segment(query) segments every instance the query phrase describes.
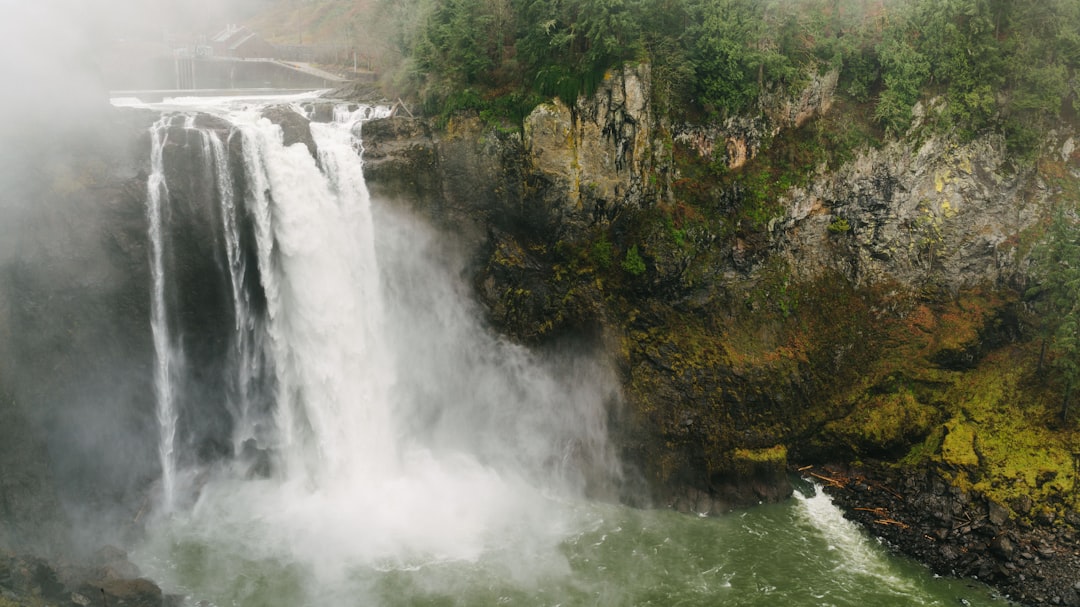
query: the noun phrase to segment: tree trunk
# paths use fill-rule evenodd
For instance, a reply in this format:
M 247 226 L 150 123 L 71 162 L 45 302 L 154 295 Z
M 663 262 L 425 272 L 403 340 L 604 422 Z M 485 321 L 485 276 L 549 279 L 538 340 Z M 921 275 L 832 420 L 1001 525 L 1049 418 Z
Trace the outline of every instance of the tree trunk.
M 1073 386 L 1071 380 L 1066 387 L 1062 404 L 1062 409 L 1061 416 L 1063 425 L 1068 422 L 1068 416 L 1070 404 L 1070 398 Z
M 1041 376 L 1047 348 L 1047 339 L 1044 337 L 1042 340 L 1037 366 L 1036 372 L 1036 376 Z

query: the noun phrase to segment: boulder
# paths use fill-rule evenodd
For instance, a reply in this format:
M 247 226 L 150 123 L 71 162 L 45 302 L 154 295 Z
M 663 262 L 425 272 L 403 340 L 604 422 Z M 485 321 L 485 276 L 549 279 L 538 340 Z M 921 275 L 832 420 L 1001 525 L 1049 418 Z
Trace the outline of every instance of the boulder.
M 79 586 L 71 596 L 73 603 L 77 597 L 82 600 L 78 603 L 87 607 L 163 607 L 164 596 L 160 588 L 150 580 L 144 578 L 128 579 L 104 580 L 86 582 Z
M 313 159 L 318 159 L 318 153 L 317 146 L 311 133 L 309 119 L 288 106 L 272 106 L 262 111 L 262 116 L 280 127 L 282 132 L 284 146 L 290 146 L 297 143 L 301 143 L 307 148 Z

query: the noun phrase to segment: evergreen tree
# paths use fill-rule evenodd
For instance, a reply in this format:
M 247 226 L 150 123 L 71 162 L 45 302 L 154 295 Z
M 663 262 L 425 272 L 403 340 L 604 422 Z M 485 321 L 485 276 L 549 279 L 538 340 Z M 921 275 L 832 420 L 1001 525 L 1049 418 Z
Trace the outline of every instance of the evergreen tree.
M 1063 422 L 1068 420 L 1073 391 L 1080 385 L 1080 222 L 1077 218 L 1075 208 L 1063 208 L 1058 210 L 1050 226 L 1046 242 L 1036 258 L 1037 264 L 1036 269 L 1040 279 L 1039 293 L 1043 308 L 1042 313 L 1043 333 L 1050 353 L 1053 367 L 1063 384 L 1061 414 Z

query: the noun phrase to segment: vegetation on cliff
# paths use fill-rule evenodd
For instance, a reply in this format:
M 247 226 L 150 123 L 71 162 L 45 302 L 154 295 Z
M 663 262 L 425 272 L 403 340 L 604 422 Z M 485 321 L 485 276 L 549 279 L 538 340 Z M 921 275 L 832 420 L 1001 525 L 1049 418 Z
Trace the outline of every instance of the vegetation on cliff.
M 798 86 L 808 70 L 839 69 L 843 92 L 856 101 L 872 105 L 874 120 L 887 131 L 902 135 L 912 123 L 912 108 L 928 90 L 944 96 L 948 108 L 934 120 L 939 128 L 956 129 L 969 138 L 988 129 L 1004 131 L 1015 148 L 1028 150 L 1038 142 L 1039 134 L 1064 111 L 1073 112 L 1070 79 L 1080 62 L 1080 7 L 1068 0 L 1022 3 L 992 0 L 411 0 L 410 9 L 397 14 L 421 15 L 420 23 L 399 21 L 394 38 L 403 57 L 398 82 L 422 98 L 431 112 L 466 107 L 497 112 L 530 107 L 544 97 L 559 96 L 568 102 L 593 92 L 607 71 L 629 60 L 652 64 L 655 96 L 671 113 L 704 119 L 756 112 L 760 98 L 775 88 Z
M 654 129 L 647 151 L 658 169 L 642 178 L 643 203 L 589 199 L 589 182 L 572 183 L 583 220 L 569 228 L 564 217 L 537 222 L 493 214 L 480 288 L 496 325 L 521 340 L 540 343 L 563 333 L 602 327 L 616 338 L 631 407 L 617 428 L 626 457 L 653 486 L 689 486 L 711 493 L 745 467 L 747 453 L 775 453 L 794 460 L 883 460 L 939 469 L 948 477 L 1033 521 L 1039 509 L 1060 514 L 1080 509 L 1074 494 L 1076 422 L 1066 415 L 1077 366 L 1075 223 L 1080 156 L 1045 145 L 1051 129 L 1075 122 L 1080 61 L 1080 5 L 1069 0 L 1023 3 L 995 0 L 412 0 L 393 37 L 402 59 L 389 78 L 435 117 L 470 113 L 510 139 L 536 104 L 558 97 L 578 122 L 594 92 L 607 96 L 621 65 L 646 64 Z M 1014 213 L 1035 215 L 989 244 L 997 273 L 984 275 L 943 261 L 957 249 L 976 247 L 976 237 L 948 233 L 960 206 L 1011 197 Z M 822 268 L 808 272 L 785 246 L 808 226 L 789 221 L 794 190 L 813 203 L 808 216 L 820 216 Z M 871 249 L 865 241 L 888 229 L 899 188 L 917 204 L 916 217 L 898 224 L 910 241 Z M 819 185 L 882 150 L 879 168 L 863 182 L 827 191 Z M 544 210 L 553 176 L 535 174 L 522 180 L 520 209 Z M 911 170 L 934 172 L 923 195 L 901 180 L 896 163 L 918 163 L 935 154 L 941 163 Z M 904 280 L 865 274 L 864 264 L 902 263 L 914 264 Z M 829 102 L 791 109 L 791 99 L 824 88 Z M 617 146 L 629 142 L 601 119 L 598 128 Z M 972 163 L 976 153 L 1005 160 Z M 1039 506 L 1027 507 L 1021 496 L 1032 495 Z M 568 127 L 566 146 L 581 134 Z

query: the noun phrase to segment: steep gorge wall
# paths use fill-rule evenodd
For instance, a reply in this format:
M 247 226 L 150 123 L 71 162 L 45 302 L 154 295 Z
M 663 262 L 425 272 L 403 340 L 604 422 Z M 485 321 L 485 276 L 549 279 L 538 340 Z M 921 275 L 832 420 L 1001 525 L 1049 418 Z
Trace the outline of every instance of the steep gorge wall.
M 395 118 L 366 125 L 365 158 L 371 190 L 377 198 L 406 200 L 448 230 L 463 234 L 474 252 L 476 288 L 495 325 L 518 339 L 541 344 L 567 333 L 590 335 L 609 350 L 622 369 L 627 404 L 612 417 L 625 461 L 653 498 L 686 509 L 711 512 L 785 493 L 781 471 L 787 458 L 899 457 L 956 413 L 943 394 L 990 351 L 1024 340 L 1023 305 L 1018 299 L 1034 244 L 1059 192 L 1036 170 L 1009 159 L 1000 140 L 990 135 L 965 143 L 917 129 L 899 141 L 856 149 L 852 160 L 831 169 L 823 163 L 776 199 L 778 211 L 758 230 L 735 220 L 741 192 L 716 186 L 706 192 L 704 207 L 688 205 L 677 192 L 696 180 L 687 167 L 723 163 L 737 185 L 753 158 L 775 152 L 770 145 L 833 111 L 836 74 L 811 75 L 800 92 L 771 92 L 759 115 L 707 126 L 673 125 L 650 104 L 647 68 L 635 67 L 610 75 L 594 98 L 539 106 L 526 120 L 521 134 L 500 132 L 474 118 L 454 117 L 444 130 L 418 120 Z M 1075 174 L 1080 168 L 1063 135 L 1050 156 Z
M 4 205 L 0 260 L 0 409 L 5 437 L 0 455 L 1 509 L 0 548 L 46 552 L 61 550 L 71 557 L 73 548 L 95 549 L 124 539 L 155 490 L 153 484 L 160 472 L 154 385 L 155 355 L 150 326 L 151 275 L 146 201 L 151 128 L 157 112 L 113 109 L 75 127 L 29 134 L 21 149 L 5 149 L 7 198 Z M 222 408 L 208 393 L 221 390 L 220 370 L 233 325 L 227 272 L 223 277 L 221 219 L 198 132 L 184 127 L 180 116 L 168 133 L 165 148 L 170 196 L 164 205 L 172 230 L 165 262 L 175 278 L 168 291 L 172 304 L 186 313 L 173 319 L 173 329 L 187 357 L 185 372 L 198 379 L 178 388 L 179 397 L 193 403 L 182 421 L 182 441 L 198 457 L 212 458 L 231 446 Z
M 144 202 L 146 181 L 137 179 L 142 162 L 135 153 L 145 128 L 144 115 L 92 114 L 85 123 L 54 125 L 25 133 L 17 148 L 5 148 L 5 161 L 4 250 L 0 252 L 0 409 L 14 440 L 4 441 L 3 471 L 11 544 L 24 549 L 55 550 L 63 546 L 61 529 L 96 511 L 102 512 L 153 474 L 153 445 L 145 441 L 144 425 L 151 417 L 134 414 L 152 387 L 144 381 L 152 353 L 144 320 L 147 303 Z

